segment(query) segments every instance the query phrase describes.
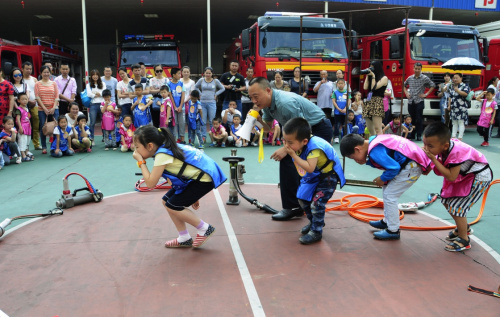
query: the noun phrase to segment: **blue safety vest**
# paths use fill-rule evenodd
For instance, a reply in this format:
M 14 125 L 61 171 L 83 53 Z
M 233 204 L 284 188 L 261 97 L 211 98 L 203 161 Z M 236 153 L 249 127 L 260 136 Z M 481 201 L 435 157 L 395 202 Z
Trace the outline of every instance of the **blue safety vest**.
M 333 174 L 336 174 L 340 182 L 342 188 L 346 182 L 340 161 L 334 149 L 328 142 L 321 138 L 313 135 L 299 156 L 302 159 L 307 160 L 307 157 L 311 151 L 318 149 L 322 150 L 325 154 L 328 160 L 326 164 L 320 167 L 316 167 L 312 173 L 308 173 L 304 171 L 296 165 L 300 175 L 302 176 L 297 193 L 297 198 L 307 201 L 312 201 L 313 196 L 316 188 L 319 183 L 323 178 Z M 321 170 L 328 166 L 333 160 L 333 170 L 329 173 L 322 173 Z
M 162 177 L 169 179 L 172 183 L 172 188 L 176 190 L 175 194 L 181 193 L 193 179 L 182 176 L 184 169 L 189 165 L 201 170 L 201 172 L 197 178 L 198 181 L 203 175 L 208 174 L 212 179 L 212 181 L 215 189 L 216 188 L 226 181 L 226 177 L 215 161 L 199 150 L 192 147 L 179 144 L 176 145 L 183 151 L 185 158 L 183 162 L 183 166 L 177 174 L 173 174 L 164 169 Z M 161 153 L 167 154 L 173 156 L 172 150 L 162 146 L 157 150 L 156 154 Z
M 64 135 L 64 131 L 58 126 L 55 127 L 59 130 L 60 139 L 59 144 L 59 149 L 62 151 L 66 151 L 68 150 L 68 146 L 69 134 L 71 132 L 72 128 L 68 126 L 65 132 L 69 133 L 68 134 L 68 138 L 65 138 Z M 51 150 L 56 150 L 57 148 L 57 138 L 54 134 L 53 141 L 51 144 Z

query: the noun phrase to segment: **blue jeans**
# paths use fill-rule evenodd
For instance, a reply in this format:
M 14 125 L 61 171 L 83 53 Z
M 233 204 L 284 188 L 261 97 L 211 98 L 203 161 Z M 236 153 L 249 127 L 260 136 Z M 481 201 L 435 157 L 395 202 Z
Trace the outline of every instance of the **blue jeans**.
M 46 143 L 46 136 L 44 136 L 42 131 L 43 127 L 44 124 L 47 117 L 47 116 L 44 111 L 38 111 L 40 125 L 39 126 L 40 135 L 41 143 L 42 148 L 45 149 L 47 148 Z M 49 115 L 49 119 L 50 121 L 50 117 L 53 116 L 54 120 L 58 120 L 57 119 L 59 115 L 59 110 L 57 109 L 55 109 L 55 111 L 53 115 Z
M 326 205 L 328 201 L 332 196 L 335 190 L 338 180 L 337 175 L 330 175 L 324 179 L 319 182 L 316 188 L 315 193 L 313 197 L 313 201 L 298 200 L 301 207 L 305 212 L 307 217 L 311 223 L 311 230 L 321 233 L 323 229 Z
M 92 103 L 89 108 L 89 127 L 91 135 L 90 139 L 91 138 L 93 140 L 95 136 L 94 131 L 95 125 L 98 117 L 99 115 L 102 119 L 102 114 L 100 108 L 100 103 Z
M 206 138 L 206 126 L 208 122 L 211 130 L 212 126 L 212 121 L 215 117 L 217 108 L 215 100 L 214 101 L 208 102 L 201 102 L 203 117 L 202 119 L 205 125 L 201 125 L 201 133 L 203 138 Z
M 59 158 L 63 156 L 72 156 L 74 155 L 74 151 L 68 149 L 64 151 L 62 151 L 60 150 L 56 155 L 55 150 L 51 150 L 50 153 L 51 156 L 54 157 Z
M 235 100 L 235 101 L 237 105 L 237 110 L 239 110 L 243 115 L 243 112 L 241 100 Z M 228 106 L 230 101 L 226 101 L 226 99 L 223 103 L 222 110 L 228 109 Z
M 442 123 L 445 123 L 445 108 L 446 110 L 448 106 L 447 99 L 448 98 L 442 97 L 440 101 L 441 120 Z
M 334 133 L 334 137 L 338 137 L 344 135 L 345 135 L 344 126 L 346 115 L 344 114 L 335 114 L 334 117 L 334 124 L 335 122 L 334 130 L 333 135 Z
M 128 103 L 120 106 L 122 110 L 122 117 L 126 115 L 128 115 L 132 116 L 132 123 L 133 121 L 133 114 L 131 110 L 132 103 Z

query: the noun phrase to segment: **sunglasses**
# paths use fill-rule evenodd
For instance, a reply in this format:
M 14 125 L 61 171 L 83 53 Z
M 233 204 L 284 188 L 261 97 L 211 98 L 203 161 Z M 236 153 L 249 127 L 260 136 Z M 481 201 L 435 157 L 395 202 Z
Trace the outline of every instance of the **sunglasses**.
M 161 73 L 164 71 L 162 70 L 155 70 L 155 73 Z
M 20 74 L 14 74 L 13 77 L 21 77 L 24 75 Z

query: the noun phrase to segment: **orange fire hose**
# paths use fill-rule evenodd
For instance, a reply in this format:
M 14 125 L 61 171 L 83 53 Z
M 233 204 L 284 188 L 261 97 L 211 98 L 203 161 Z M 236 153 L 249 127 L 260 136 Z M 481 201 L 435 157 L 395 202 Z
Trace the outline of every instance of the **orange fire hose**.
M 361 194 L 352 194 L 344 196 L 340 199 L 329 200 L 328 204 L 338 203 L 339 205 L 332 207 L 326 208 L 325 212 L 336 211 L 347 211 L 350 216 L 358 220 L 365 222 L 374 221 L 383 219 L 383 214 L 375 214 L 361 211 L 359 210 L 373 207 L 378 208 L 383 208 L 383 202 L 376 197 L 371 195 Z M 472 225 L 476 224 L 481 219 L 485 206 L 488 193 L 492 185 L 500 183 L 500 179 L 491 182 L 484 194 L 483 197 L 479 213 L 474 221 L 468 224 Z M 400 226 L 400 229 L 425 231 L 436 230 L 446 230 L 455 229 L 456 226 L 425 227 L 406 226 Z M 353 198 L 355 197 L 363 197 L 370 198 L 370 200 L 364 200 L 351 204 L 349 198 Z M 404 212 L 400 210 L 400 219 L 404 219 Z

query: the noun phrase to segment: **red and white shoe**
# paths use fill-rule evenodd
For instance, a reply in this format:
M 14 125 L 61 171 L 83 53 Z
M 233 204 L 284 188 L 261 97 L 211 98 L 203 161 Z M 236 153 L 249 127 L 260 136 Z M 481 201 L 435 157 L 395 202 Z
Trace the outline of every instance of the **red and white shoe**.
M 194 240 L 190 239 L 184 242 L 178 242 L 177 238 L 176 238 L 172 240 L 166 241 L 165 246 L 167 248 L 188 248 L 193 246 L 193 241 Z
M 489 146 L 489 142 L 484 141 L 484 142 L 480 145 L 484 147 Z
M 202 246 L 211 236 L 215 231 L 215 228 L 212 226 L 210 224 L 207 230 L 203 236 L 202 236 L 198 234 L 197 235 L 192 245 L 194 248 L 198 248 Z

